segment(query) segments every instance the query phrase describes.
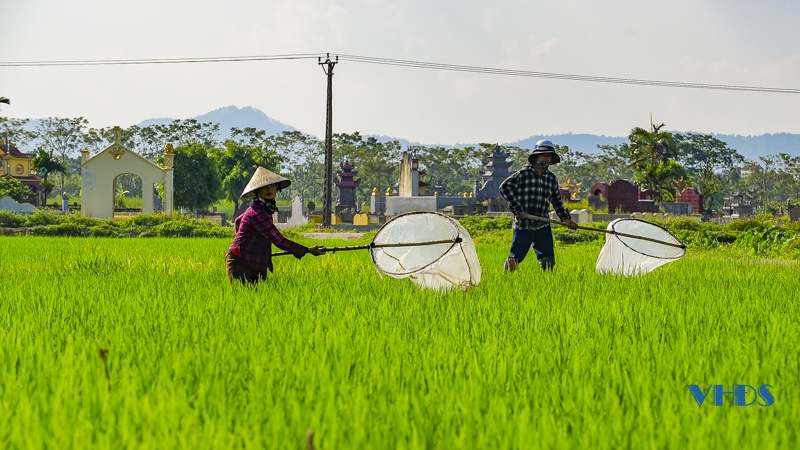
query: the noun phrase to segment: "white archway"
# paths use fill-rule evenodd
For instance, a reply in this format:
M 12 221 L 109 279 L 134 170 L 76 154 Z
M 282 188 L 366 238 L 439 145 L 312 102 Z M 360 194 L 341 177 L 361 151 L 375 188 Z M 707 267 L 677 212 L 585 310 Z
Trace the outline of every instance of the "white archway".
M 163 183 L 164 187 L 164 212 L 168 215 L 172 215 L 173 181 L 173 149 L 171 144 L 167 144 L 164 153 L 166 167 L 162 168 L 142 157 L 121 144 L 121 131 L 120 127 L 114 127 L 115 142 L 90 158 L 88 150 L 83 150 L 81 206 L 82 215 L 100 218 L 112 218 L 114 214 L 114 199 L 116 179 L 122 174 L 133 174 L 139 176 L 143 185 L 142 212 L 146 214 L 154 212 L 154 184 Z

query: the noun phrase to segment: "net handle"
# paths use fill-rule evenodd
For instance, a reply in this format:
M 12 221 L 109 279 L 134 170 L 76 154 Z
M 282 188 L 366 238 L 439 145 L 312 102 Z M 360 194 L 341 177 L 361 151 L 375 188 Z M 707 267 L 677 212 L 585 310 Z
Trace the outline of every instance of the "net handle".
M 636 239 L 648 241 L 672 247 L 684 249 L 686 248 L 684 244 L 678 244 L 667 242 L 652 238 L 614 231 L 614 230 L 603 229 L 587 227 L 578 225 L 577 229 L 594 232 L 598 232 Z M 565 226 L 568 226 L 562 222 L 543 217 L 526 214 L 526 219 L 532 220 Z
M 323 249 L 327 252 L 346 251 L 379 248 L 401 247 L 412 246 L 418 246 L 442 244 L 452 244 L 462 242 L 461 236 L 458 236 L 454 239 L 448 239 L 408 243 L 394 243 L 378 244 L 372 243 L 364 245 L 339 247 L 326 247 Z M 280 252 L 272 254 L 273 257 L 286 255 L 294 253 L 288 252 Z

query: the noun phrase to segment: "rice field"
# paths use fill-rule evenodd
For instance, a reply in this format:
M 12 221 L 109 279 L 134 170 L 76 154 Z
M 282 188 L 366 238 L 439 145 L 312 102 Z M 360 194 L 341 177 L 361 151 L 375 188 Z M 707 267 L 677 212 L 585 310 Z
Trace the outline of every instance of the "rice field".
M 501 273 L 507 247 L 478 245 L 484 273 L 481 285 L 466 292 L 422 292 L 409 281 L 379 276 L 365 251 L 276 259 L 274 276 L 256 289 L 229 285 L 222 264 L 229 239 L 135 239 L 0 237 L 0 447 L 13 449 L 66 448 L 254 448 L 305 449 L 309 429 L 316 449 L 694 448 L 798 448 L 800 428 L 800 306 L 800 266 L 794 261 L 765 261 L 715 253 L 693 253 L 640 279 L 595 275 L 598 245 L 576 245 L 556 249 L 557 265 L 554 273 L 541 273 L 534 261 L 526 260 L 511 277 Z M 773 406 L 733 406 L 730 395 L 720 407 L 709 400 L 699 407 L 688 386 L 772 385 Z M 329 241 L 323 244 L 353 245 L 353 241 Z

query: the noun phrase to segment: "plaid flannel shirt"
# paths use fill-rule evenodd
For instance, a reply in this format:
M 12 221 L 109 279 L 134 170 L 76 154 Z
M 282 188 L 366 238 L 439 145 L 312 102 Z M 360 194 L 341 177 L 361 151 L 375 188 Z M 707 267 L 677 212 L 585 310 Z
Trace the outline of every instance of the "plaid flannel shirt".
M 283 237 L 273 223 L 273 218 L 261 203 L 254 202 L 244 213 L 235 219 L 234 223 L 236 234 L 228 252 L 240 257 L 247 266 L 260 272 L 273 271 L 272 258 L 272 243 L 279 248 L 289 252 L 299 259 L 305 255 L 309 249 L 302 245 Z
M 513 174 L 501 183 L 500 188 L 501 195 L 508 201 L 511 210 L 515 215 L 523 212 L 527 214 L 543 217 L 548 217 L 550 203 L 557 214 L 562 220 L 572 219 L 564 205 L 560 194 L 557 176 L 548 170 L 541 175 L 529 164 L 525 164 L 520 170 Z M 515 217 L 513 228 L 520 230 L 534 230 L 548 226 L 547 223 L 527 219 L 519 220 Z

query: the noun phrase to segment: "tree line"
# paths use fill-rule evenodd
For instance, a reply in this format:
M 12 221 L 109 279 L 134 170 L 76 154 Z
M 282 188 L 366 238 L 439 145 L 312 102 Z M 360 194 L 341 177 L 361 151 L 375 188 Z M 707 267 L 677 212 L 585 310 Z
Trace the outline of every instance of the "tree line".
M 581 184 L 581 195 L 586 196 L 591 185 L 599 181 L 632 180 L 640 186 L 660 191 L 665 201 L 675 200 L 675 181 L 682 178 L 706 197 L 706 208 L 720 210 L 724 199 L 736 192 L 757 191 L 767 210 L 775 210 L 787 200 L 800 201 L 800 158 L 783 153 L 758 157 L 759 161 L 748 161 L 725 143 L 709 135 L 694 133 L 669 133 L 662 122 L 646 128 L 634 127 L 627 138 L 629 142 L 618 145 L 598 145 L 598 152 L 581 152 L 555 144 L 563 162 L 551 168 L 562 182 L 570 179 Z M 258 165 L 280 173 L 293 181 L 292 185 L 279 194 L 279 200 L 289 200 L 295 196 L 320 203 L 322 199 L 324 172 L 324 142 L 313 136 L 297 131 L 287 131 L 273 136 L 254 128 L 232 128 L 229 136 L 222 138 L 218 124 L 189 119 L 141 127 L 132 126 L 122 130 L 122 144 L 153 162 L 160 163 L 166 143 L 173 143 L 175 150 L 174 202 L 176 206 L 192 209 L 207 207 L 222 199 L 230 200 L 238 211 L 243 207 L 239 196 Z M 404 149 L 398 140 L 382 141 L 353 132 L 333 134 L 334 173 L 345 160 L 354 165 L 360 180 L 356 198 L 366 205 L 374 187 L 383 193 L 398 181 L 400 160 L 404 151 L 413 151 L 417 155 L 426 183 L 442 185 L 452 196 L 471 191 L 484 169 L 488 154 L 497 149 L 509 155 L 513 172 L 526 163 L 531 149 L 488 143 L 456 148 L 451 147 L 414 145 Z M 35 153 L 34 165 L 44 178 L 43 189 L 78 195 L 80 190 L 80 149 L 88 149 L 94 154 L 114 141 L 113 128 L 91 128 L 85 118 L 50 118 L 42 120 L 32 132 L 25 127 L 29 120 L 0 117 L 0 136 L 14 142 L 20 150 Z M 142 195 L 135 176 L 121 177 L 118 182 L 133 195 Z M 750 169 L 742 176 L 742 167 Z

